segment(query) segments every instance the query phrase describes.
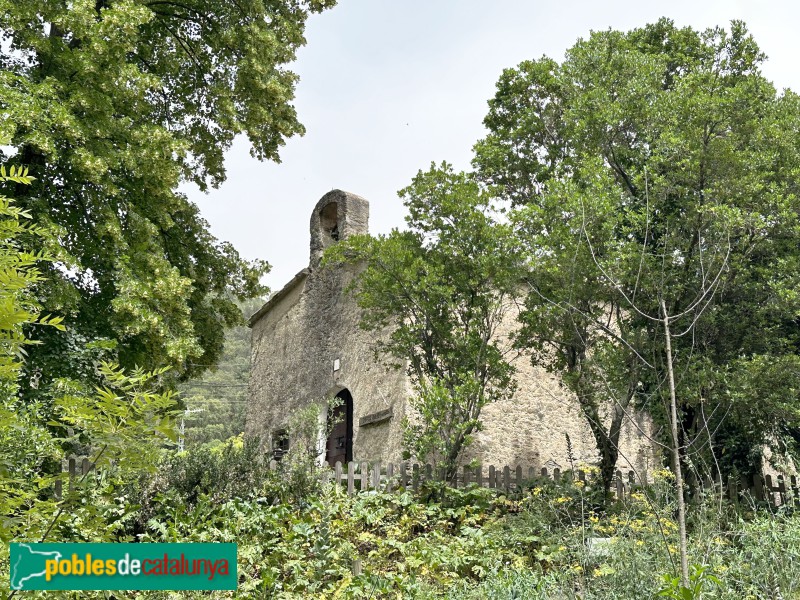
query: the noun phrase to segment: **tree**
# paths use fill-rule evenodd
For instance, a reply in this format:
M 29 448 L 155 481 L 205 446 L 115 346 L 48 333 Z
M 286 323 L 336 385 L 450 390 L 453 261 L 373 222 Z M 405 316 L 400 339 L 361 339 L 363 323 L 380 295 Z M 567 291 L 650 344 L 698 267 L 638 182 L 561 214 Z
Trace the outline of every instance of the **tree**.
M 0 282 L 0 332 L 2 336 L 0 347 L 0 381 L 9 397 L 14 396 L 6 391 L 15 385 L 27 348 L 35 342 L 26 337 L 24 328 L 34 325 L 50 325 L 60 330 L 64 329 L 60 318 L 43 316 L 32 292 L 33 286 L 41 280 L 41 272 L 36 265 L 49 259 L 46 255 L 33 253 L 22 247 L 22 239 L 44 235 L 42 229 L 27 222 L 32 216 L 14 205 L 10 198 L 0 194 Z M 14 166 L 7 169 L 3 164 L 0 168 L 0 183 L 5 184 L 11 182 L 21 185 L 30 185 L 34 178 L 28 175 L 28 169 Z
M 173 366 L 173 374 L 184 378 L 200 372 L 220 358 L 224 327 L 242 322 L 233 297 L 248 298 L 264 292 L 258 281 L 267 264 L 244 261 L 233 247 L 212 237 L 196 206 L 175 190 L 180 182 L 191 181 L 204 190 L 224 180 L 223 154 L 237 134 L 247 134 L 257 158 L 278 160 L 278 150 L 287 137 L 304 133 L 291 103 L 297 76 L 285 68 L 304 41 L 303 30 L 308 15 L 333 5 L 333 0 L 282 0 L 278 2 L 202 0 L 155 0 L 72 2 L 4 1 L 0 2 L 0 26 L 3 42 L 0 51 L 0 133 L 10 138 L 12 148 L 38 178 L 30 188 L 18 190 L 19 203 L 42 226 L 54 230 L 60 251 L 38 292 L 46 311 L 63 315 L 70 335 L 49 335 L 32 355 L 25 381 L 93 372 L 94 355 L 85 357 L 87 344 L 100 342 L 105 351 L 116 344 L 115 352 L 123 366 Z
M 485 404 L 510 396 L 514 389 L 513 369 L 506 359 L 511 344 L 499 334 L 500 326 L 513 303 L 516 282 L 510 260 L 515 254 L 509 227 L 494 220 L 495 207 L 491 199 L 473 178 L 445 164 L 417 174 L 411 185 L 399 193 L 409 211 L 406 231 L 393 230 L 388 236 L 353 236 L 328 249 L 324 264 L 342 261 L 364 261 L 352 287 L 363 312 L 361 326 L 378 333 L 378 350 L 388 353 L 405 366 L 416 392 L 410 403 L 417 413 L 406 425 L 406 449 L 421 459 L 429 458 L 441 464 L 452 477 L 462 448 L 469 443 L 471 434 L 480 429 L 480 412 Z
M 114 365 L 101 364 L 98 372 L 105 385 L 89 391 L 79 386 L 63 385 L 54 409 L 46 416 L 39 405 L 22 403 L 17 395 L 20 373 L 29 349 L 40 341 L 29 337 L 30 330 L 37 333 L 51 329 L 64 330 L 60 318 L 43 315 L 34 292 L 43 275 L 37 266 L 52 259 L 47 254 L 29 250 L 33 240 L 47 236 L 49 231 L 30 222 L 30 215 L 17 207 L 7 196 L 0 195 L 0 363 L 0 538 L 0 571 L 9 568 L 8 542 L 21 539 L 45 541 L 56 532 L 61 540 L 113 540 L 124 524 L 125 500 L 120 494 L 119 487 L 153 465 L 166 436 L 172 437 L 173 421 L 170 417 L 176 401 L 170 392 L 155 393 L 157 373 L 135 372 L 127 375 Z M 103 471 L 102 481 L 87 487 L 86 475 L 64 487 L 64 498 L 56 498 L 52 492 L 60 476 L 63 447 L 72 445 L 90 449 L 92 461 Z M 0 166 L 0 184 L 30 185 L 32 181 L 25 168 Z M 72 516 L 69 524 L 60 519 L 66 511 Z
M 30 215 L 17 207 L 6 195 L 0 195 L 0 300 L 0 442 L 0 475 L 4 483 L 15 486 L 34 475 L 43 463 L 50 459 L 56 448 L 45 428 L 40 424 L 36 408 L 20 407 L 17 397 L 18 379 L 27 351 L 35 341 L 26 336 L 26 330 L 36 326 L 48 326 L 63 330 L 60 318 L 43 316 L 32 290 L 41 279 L 41 272 L 35 265 L 49 259 L 46 254 L 30 252 L 23 241 L 45 234 L 42 230 L 30 222 Z M 0 166 L 0 183 L 7 184 L 30 185 L 33 179 L 25 168 Z M 4 508 L 14 508 L 12 503 L 3 501 Z M 4 510 L 3 515 L 13 512 Z
M 513 218 L 529 252 L 529 287 L 521 344 L 537 350 L 536 357 L 560 373 L 577 396 L 597 441 L 607 484 L 618 453 L 619 425 L 632 405 L 647 406 L 656 419 L 669 421 L 668 372 L 674 373 L 678 440 L 671 440 L 688 466 L 698 469 L 705 463 L 726 473 L 758 471 L 761 447 L 797 430 L 800 351 L 800 206 L 797 193 L 800 105 L 797 95 L 787 90 L 779 95 L 759 71 L 764 57 L 742 23 L 700 32 L 664 20 L 629 32 L 594 32 L 569 50 L 562 64 L 545 57 L 503 72 L 485 122 L 490 133 L 475 146 L 475 165 L 479 179 L 521 207 Z M 753 378 L 768 364 L 782 364 L 781 379 L 757 384 Z

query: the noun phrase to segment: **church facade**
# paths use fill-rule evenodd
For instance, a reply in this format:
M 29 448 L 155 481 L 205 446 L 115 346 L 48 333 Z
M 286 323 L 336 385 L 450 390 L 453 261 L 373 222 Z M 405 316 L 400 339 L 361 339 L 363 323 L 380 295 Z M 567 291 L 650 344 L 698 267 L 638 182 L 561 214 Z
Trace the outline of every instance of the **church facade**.
M 325 248 L 351 235 L 368 233 L 369 204 L 364 198 L 335 189 L 322 197 L 313 210 L 310 223 L 310 263 L 249 319 L 252 330 L 250 383 L 246 433 L 259 439 L 264 450 L 286 450 L 288 422 L 297 410 L 312 403 L 338 398 L 333 409 L 321 415 L 320 431 L 328 432 L 319 439 L 320 458 L 331 464 L 353 460 L 363 461 L 400 462 L 402 451 L 402 423 L 405 416 L 413 417 L 408 401 L 413 390 L 405 371 L 392 365 L 392 361 L 375 353 L 375 334 L 359 328 L 360 310 L 346 289 L 359 267 L 352 265 L 320 268 L 320 261 Z M 575 461 L 593 463 L 597 457 L 594 441 L 576 400 L 555 375 L 532 365 L 528 356 L 522 354 L 515 359 L 517 388 L 513 398 L 488 405 L 482 411 L 483 430 L 475 434 L 473 442 L 464 453 L 463 462 L 476 459 L 484 464 L 568 467 L 567 435 Z M 628 413 L 620 440 L 620 467 L 652 468 L 658 461 L 651 441 L 653 425 L 645 414 Z M 504 333 L 509 335 L 517 323 L 512 310 Z

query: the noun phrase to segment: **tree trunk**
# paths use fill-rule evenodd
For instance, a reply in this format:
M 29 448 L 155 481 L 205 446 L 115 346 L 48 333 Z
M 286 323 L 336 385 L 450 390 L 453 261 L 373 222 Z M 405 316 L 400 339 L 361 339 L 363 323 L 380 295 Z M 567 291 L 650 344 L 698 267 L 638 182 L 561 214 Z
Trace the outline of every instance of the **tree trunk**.
M 625 415 L 619 410 L 615 410 L 609 430 L 606 430 L 600 418 L 596 405 L 587 403 L 583 406 L 600 456 L 600 473 L 605 497 L 607 496 L 611 488 L 619 453 L 618 446 L 621 428 L 621 416 Z
M 681 582 L 684 587 L 689 588 L 688 556 L 686 526 L 686 512 L 684 498 L 684 485 L 680 457 L 680 440 L 678 434 L 678 425 L 676 393 L 672 357 L 670 323 L 665 303 L 663 298 L 660 303 L 662 312 L 665 338 L 667 368 L 670 397 L 670 421 L 672 437 L 672 453 L 673 471 L 675 476 L 676 498 L 678 511 L 679 531 L 679 544 L 681 567 Z

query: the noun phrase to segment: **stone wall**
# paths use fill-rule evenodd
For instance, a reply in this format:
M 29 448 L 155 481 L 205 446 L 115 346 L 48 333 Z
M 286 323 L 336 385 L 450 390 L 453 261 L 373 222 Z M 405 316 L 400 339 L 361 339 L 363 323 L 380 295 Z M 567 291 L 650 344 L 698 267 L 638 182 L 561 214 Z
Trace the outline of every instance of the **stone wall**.
M 335 191 L 325 195 L 313 211 L 311 222 L 310 267 L 302 272 L 252 318 L 252 365 L 247 423 L 247 434 L 258 436 L 268 448 L 270 434 L 285 425 L 294 410 L 309 403 L 334 396 L 344 387 L 352 393 L 354 410 L 353 453 L 355 460 L 400 461 L 402 448 L 402 419 L 407 414 L 411 388 L 404 370 L 388 367 L 376 354 L 373 334 L 359 328 L 360 312 L 353 298 L 344 291 L 356 272 L 353 265 L 321 269 L 318 263 L 325 247 L 349 235 L 367 232 L 368 202 L 355 195 Z M 512 360 L 517 370 L 517 389 L 513 398 L 485 406 L 482 417 L 484 429 L 474 435 L 474 442 L 463 455 L 463 463 L 476 459 L 485 464 L 569 467 L 566 434 L 570 436 L 575 461 L 596 463 L 596 446 L 575 398 L 554 375 L 532 365 L 528 354 L 519 354 Z M 620 468 L 645 467 L 650 470 L 658 463 L 653 445 L 646 437 L 652 434 L 652 425 L 646 416 L 631 414 L 622 431 Z M 506 345 L 517 324 L 518 305 L 511 300 L 499 337 Z M 361 419 L 390 409 L 392 418 L 360 427 Z
M 558 376 L 532 364 L 530 354 L 511 351 L 511 335 L 518 327 L 517 317 L 522 304 L 513 299 L 506 302 L 505 316 L 497 336 L 500 345 L 509 351 L 510 361 L 516 369 L 517 388 L 512 398 L 489 404 L 482 410 L 482 430 L 474 434 L 472 443 L 463 454 L 461 461 L 464 465 L 473 460 L 498 466 L 517 465 L 570 468 L 566 435 L 570 437 L 573 458 L 576 463 L 596 464 L 599 458 L 594 439 L 575 396 L 563 385 Z M 647 438 L 653 434 L 652 423 L 647 415 L 630 411 L 630 419 L 626 418 L 620 438 L 620 456 L 617 467 L 625 469 L 644 467 L 651 471 L 654 464 L 658 464 L 653 443 Z
M 311 267 L 302 272 L 251 319 L 252 335 L 250 389 L 246 430 L 248 434 L 259 437 L 264 448 L 269 449 L 271 434 L 286 425 L 292 413 L 299 407 L 332 397 L 343 388 L 348 389 L 353 397 L 354 417 L 353 455 L 356 459 L 399 460 L 402 420 L 409 391 L 405 372 L 387 366 L 375 357 L 372 334 L 359 328 L 359 311 L 353 299 L 344 291 L 354 274 L 354 266 L 319 269 L 319 259 L 325 246 L 336 240 L 328 237 L 335 224 L 338 238 L 367 231 L 368 203 L 360 197 L 335 190 L 324 196 L 316 206 L 311 221 Z M 359 427 L 361 418 L 390 409 L 393 416 L 388 420 Z M 335 203 L 338 212 L 336 222 L 321 220 L 320 215 L 331 217 L 331 211 L 325 209 Z

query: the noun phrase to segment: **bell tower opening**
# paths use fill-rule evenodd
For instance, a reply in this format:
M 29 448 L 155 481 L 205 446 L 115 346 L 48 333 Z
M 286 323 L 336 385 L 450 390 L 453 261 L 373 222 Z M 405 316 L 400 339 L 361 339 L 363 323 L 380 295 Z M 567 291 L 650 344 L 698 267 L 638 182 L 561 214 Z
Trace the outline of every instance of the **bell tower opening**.
M 321 237 L 323 242 L 323 246 L 326 247 L 334 242 L 339 241 L 340 237 L 338 218 L 338 206 L 336 202 L 331 202 L 324 207 L 320 212 L 320 219 Z
M 354 194 L 338 190 L 332 190 L 323 196 L 317 203 L 312 213 L 310 223 L 310 261 L 309 266 L 313 270 L 319 267 L 325 249 L 340 241 L 348 238 L 349 236 L 368 233 L 369 203 L 364 199 Z

